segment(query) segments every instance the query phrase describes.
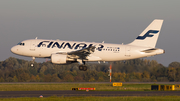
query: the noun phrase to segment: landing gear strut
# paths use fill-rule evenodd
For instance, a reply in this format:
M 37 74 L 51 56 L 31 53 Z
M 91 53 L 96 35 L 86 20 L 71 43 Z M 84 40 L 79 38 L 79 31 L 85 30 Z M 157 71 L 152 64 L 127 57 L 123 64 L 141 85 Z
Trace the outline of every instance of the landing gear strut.
M 33 60 L 31 62 L 31 67 L 35 66 L 34 65 L 35 57 L 32 57 Z

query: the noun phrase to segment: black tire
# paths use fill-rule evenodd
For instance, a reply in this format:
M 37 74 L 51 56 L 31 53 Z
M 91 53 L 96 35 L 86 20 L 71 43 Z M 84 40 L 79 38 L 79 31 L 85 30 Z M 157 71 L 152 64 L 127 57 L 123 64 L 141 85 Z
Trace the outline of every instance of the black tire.
M 83 70 L 84 69 L 83 65 L 80 65 L 79 68 L 79 70 Z
M 87 70 L 87 66 L 83 66 L 83 71 L 86 71 Z

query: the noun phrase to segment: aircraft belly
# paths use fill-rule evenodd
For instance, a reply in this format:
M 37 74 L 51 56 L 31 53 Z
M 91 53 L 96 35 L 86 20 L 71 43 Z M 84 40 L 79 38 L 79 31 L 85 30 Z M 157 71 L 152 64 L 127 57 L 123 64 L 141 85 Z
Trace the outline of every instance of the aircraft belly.
M 103 62 L 104 61 L 117 61 L 122 59 L 123 58 L 123 54 L 117 53 L 103 52 L 98 52 L 95 54 L 93 54 L 101 58 Z

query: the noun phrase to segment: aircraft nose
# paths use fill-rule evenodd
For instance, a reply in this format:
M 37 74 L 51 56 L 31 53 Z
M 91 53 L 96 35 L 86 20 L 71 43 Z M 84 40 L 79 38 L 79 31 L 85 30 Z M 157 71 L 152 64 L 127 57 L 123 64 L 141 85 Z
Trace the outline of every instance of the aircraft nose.
M 11 49 L 12 54 L 13 53 L 15 52 L 15 48 L 13 46 Z
M 13 53 L 17 53 L 18 50 L 16 46 L 15 46 L 11 48 L 11 52 Z

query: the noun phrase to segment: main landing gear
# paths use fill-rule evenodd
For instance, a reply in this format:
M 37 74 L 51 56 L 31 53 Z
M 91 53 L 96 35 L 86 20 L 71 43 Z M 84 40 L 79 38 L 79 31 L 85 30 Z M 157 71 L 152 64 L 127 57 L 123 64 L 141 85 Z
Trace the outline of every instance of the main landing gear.
M 86 71 L 87 70 L 87 66 L 85 65 L 85 61 L 81 60 L 83 61 L 78 61 L 82 64 L 80 65 L 79 66 L 79 70 Z
M 85 65 L 80 65 L 79 67 L 79 71 L 80 70 L 86 71 L 87 70 L 87 66 Z

